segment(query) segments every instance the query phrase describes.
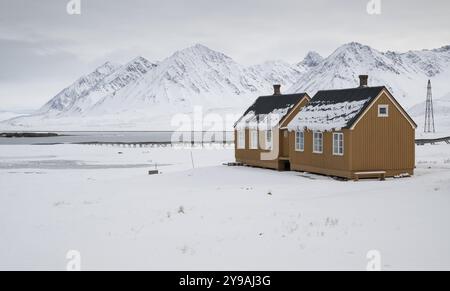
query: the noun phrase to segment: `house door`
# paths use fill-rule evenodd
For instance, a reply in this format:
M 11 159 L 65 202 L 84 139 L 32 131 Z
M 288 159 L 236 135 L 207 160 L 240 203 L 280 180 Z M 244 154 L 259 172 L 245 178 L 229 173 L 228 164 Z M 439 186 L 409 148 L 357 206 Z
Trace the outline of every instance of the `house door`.
M 287 129 L 283 130 L 282 129 L 281 136 L 281 155 L 279 155 L 283 158 L 288 158 L 289 156 L 289 134 Z

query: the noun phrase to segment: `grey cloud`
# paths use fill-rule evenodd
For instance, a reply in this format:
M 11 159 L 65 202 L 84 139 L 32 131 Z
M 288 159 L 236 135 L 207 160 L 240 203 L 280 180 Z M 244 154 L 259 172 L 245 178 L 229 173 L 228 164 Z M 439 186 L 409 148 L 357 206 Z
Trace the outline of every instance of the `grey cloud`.
M 0 48 L 1 46 L 0 61 L 1 66 L 0 73 L 0 82 L 11 81 L 16 81 L 45 80 L 50 78 L 57 79 L 67 77 L 73 77 L 76 72 L 81 73 L 85 68 L 76 55 L 62 50 L 56 45 L 52 45 L 48 43 L 43 43 L 30 41 L 12 40 L 8 40 L 0 39 Z

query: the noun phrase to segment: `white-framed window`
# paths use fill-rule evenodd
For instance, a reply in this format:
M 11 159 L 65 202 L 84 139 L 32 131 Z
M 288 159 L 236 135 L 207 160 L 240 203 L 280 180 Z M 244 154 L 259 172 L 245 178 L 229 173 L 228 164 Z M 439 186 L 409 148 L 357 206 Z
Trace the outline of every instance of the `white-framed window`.
M 317 131 L 313 133 L 313 153 L 323 154 L 323 133 Z
M 258 149 L 258 131 L 256 130 L 250 130 L 250 149 Z
M 333 155 L 342 156 L 344 155 L 344 134 L 342 133 L 333 133 Z
M 389 117 L 389 105 L 378 105 L 378 117 Z
M 298 129 L 295 133 L 295 150 L 303 152 L 304 150 L 304 144 L 305 138 L 304 131 L 298 131 Z
M 265 135 L 266 139 L 265 141 L 266 149 L 272 149 L 272 130 L 266 130 Z
M 245 149 L 246 145 L 245 144 L 245 130 L 238 130 L 237 135 L 238 135 L 237 140 L 237 148 L 240 149 Z

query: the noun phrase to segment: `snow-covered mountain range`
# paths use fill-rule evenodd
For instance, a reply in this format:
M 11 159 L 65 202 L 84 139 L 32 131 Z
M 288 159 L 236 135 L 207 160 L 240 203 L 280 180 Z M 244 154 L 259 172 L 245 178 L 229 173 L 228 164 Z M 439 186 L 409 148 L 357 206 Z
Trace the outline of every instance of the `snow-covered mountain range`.
M 301 76 L 298 80 L 288 91 L 293 92 L 306 91 L 313 96 L 319 90 L 327 88 L 334 89 L 355 87 L 359 84 L 358 75 L 368 73 L 370 86 L 385 85 L 404 107 L 409 108 L 425 99 L 427 83 L 430 78 L 433 82 L 435 96 L 443 96 L 450 92 L 450 85 L 448 81 L 450 76 L 450 46 L 432 50 L 410 51 L 406 53 L 386 52 L 380 52 L 370 47 L 357 43 L 349 43 L 339 48 L 316 66 Z
M 411 51 L 405 53 L 387 52 L 380 52 L 368 46 L 357 43 L 349 43 L 339 48 L 318 65 L 301 76 L 298 80 L 288 91 L 293 92 L 305 91 L 313 95 L 319 90 L 323 90 L 325 86 L 334 89 L 354 87 L 358 85 L 358 74 L 369 74 L 369 82 L 371 86 L 386 85 L 396 98 L 409 112 L 416 121 L 419 127 L 416 133 L 420 134 L 423 130 L 425 107 L 424 101 L 426 97 L 428 80 L 432 80 L 436 125 L 438 134 L 450 134 L 450 46 L 431 50 Z
M 248 67 L 239 64 L 224 54 L 210 49 L 199 44 L 177 52 L 160 62 L 151 62 L 142 57 L 137 58 L 125 65 L 106 63 L 87 75 L 82 77 L 54 97 L 35 114 L 10 120 L 1 126 L 31 129 L 111 129 L 135 128 L 144 129 L 171 129 L 170 120 L 175 113 L 190 113 L 195 106 L 202 106 L 204 111 L 210 112 L 239 114 L 242 109 L 252 103 L 256 96 L 273 93 L 273 84 L 281 84 L 286 90 L 305 72 L 317 64 L 316 60 L 322 57 L 312 53 L 300 64 L 289 64 L 283 61 L 269 61 L 262 64 Z
M 128 129 L 164 130 L 173 128 L 170 123 L 171 117 L 176 113 L 188 113 L 193 111 L 194 106 L 202 106 L 204 111 L 218 113 L 240 113 L 260 95 L 272 94 L 272 84 L 281 84 L 284 92 L 308 92 L 312 97 L 318 90 L 354 87 L 358 85 L 358 75 L 367 73 L 370 77 L 370 85 L 386 85 L 403 105 L 408 108 L 424 100 L 426 95 L 426 86 L 428 79 L 432 79 L 435 94 L 437 98 L 450 92 L 450 46 L 432 50 L 412 51 L 406 53 L 382 52 L 358 43 L 350 43 L 340 47 L 327 58 L 323 58 L 315 52 L 311 52 L 301 61 L 295 64 L 289 64 L 283 61 L 271 61 L 248 67 L 240 64 L 224 54 L 210 49 L 202 45 L 197 45 L 178 51 L 160 62 L 152 62 L 142 57 L 138 57 L 123 65 L 108 62 L 78 80 L 55 96 L 37 112 L 29 116 L 14 118 L 0 124 L 2 128 L 52 130 L 62 130 L 75 129 L 79 130 Z
M 43 115 L 58 116 L 68 116 L 81 115 L 101 104 L 105 99 L 115 95 L 115 93 L 139 79 L 158 65 L 150 62 L 142 57 L 138 57 L 127 64 L 123 66 L 107 62 L 88 75 L 82 77 L 73 84 L 61 92 L 41 108 L 38 113 Z

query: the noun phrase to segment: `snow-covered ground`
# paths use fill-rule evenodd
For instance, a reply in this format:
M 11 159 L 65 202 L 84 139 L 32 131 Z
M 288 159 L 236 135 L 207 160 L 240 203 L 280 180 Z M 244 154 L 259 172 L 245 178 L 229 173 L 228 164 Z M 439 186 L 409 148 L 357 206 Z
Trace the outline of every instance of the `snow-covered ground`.
M 425 146 L 417 148 L 417 169 L 415 177 L 380 181 L 343 182 L 316 175 L 241 167 L 222 167 L 221 161 L 233 161 L 233 149 L 200 150 L 176 150 L 169 148 L 127 148 L 77 145 L 21 146 L 0 146 L 0 269 L 66 269 L 66 252 L 77 249 L 81 254 L 81 269 L 142 269 L 159 270 L 200 269 L 265 270 L 346 269 L 365 270 L 368 261 L 365 257 L 370 250 L 380 250 L 382 267 L 386 270 L 409 269 L 450 269 L 450 145 Z M 156 162 L 163 174 L 152 176 L 146 175 Z

